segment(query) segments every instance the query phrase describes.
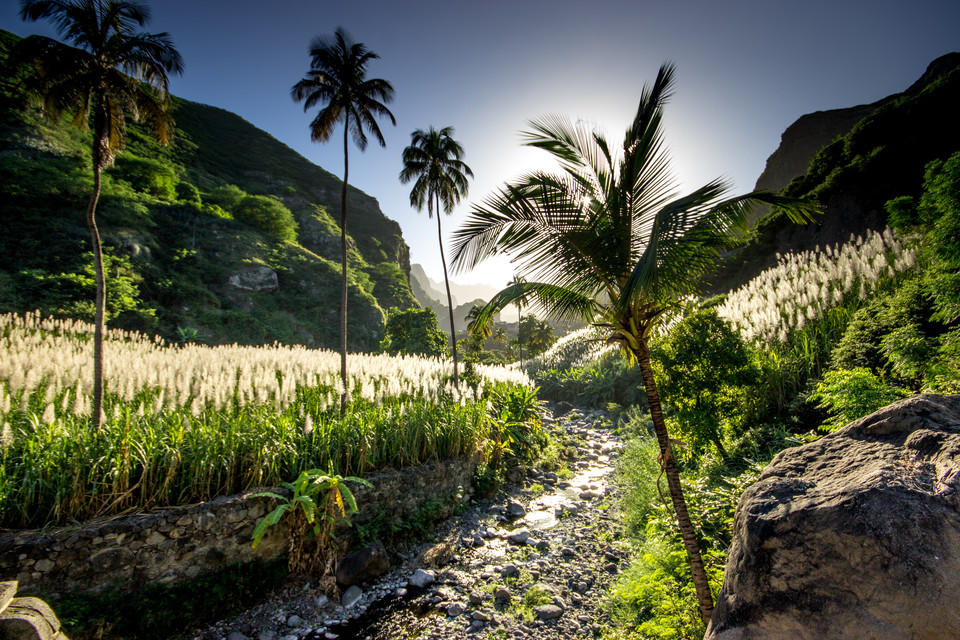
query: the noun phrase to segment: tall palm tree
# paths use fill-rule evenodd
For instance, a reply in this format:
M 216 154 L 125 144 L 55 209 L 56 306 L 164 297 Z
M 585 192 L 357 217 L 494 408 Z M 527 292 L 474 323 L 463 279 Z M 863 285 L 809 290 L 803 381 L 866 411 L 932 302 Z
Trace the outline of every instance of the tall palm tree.
M 483 311 L 489 315 L 527 294 L 553 316 L 580 316 L 605 329 L 611 342 L 617 343 L 634 358 L 640 368 L 660 450 L 660 460 L 688 558 L 703 621 L 709 621 L 714 606 L 694 529 L 686 506 L 650 360 L 649 340 L 663 315 L 683 297 L 697 292 L 702 278 L 717 261 L 721 251 L 744 236 L 751 207 L 760 202 L 782 207 L 794 221 L 809 220 L 816 208 L 808 203 L 759 192 L 729 198 L 727 185 L 716 180 L 682 197 L 676 195 L 661 132 L 662 109 L 670 93 L 674 72 L 670 64 L 662 66 L 652 87 L 645 87 L 635 116 L 619 150 L 604 134 L 556 116 L 533 121 L 525 144 L 548 151 L 561 165 L 557 173 L 535 172 L 505 186 L 472 211 L 465 225 L 454 234 L 454 265 L 468 269 L 490 256 L 507 252 L 537 281 L 514 283 L 495 295 Z
M 438 130 L 431 126 L 428 130 L 417 129 L 411 133 L 411 144 L 403 150 L 403 166 L 399 178 L 402 184 L 414 181 L 410 196 L 411 205 L 421 212 L 426 203 L 429 218 L 433 216 L 434 208 L 437 212 L 438 237 L 450 314 L 450 326 L 454 372 L 454 386 L 459 389 L 458 360 L 454 314 L 446 261 L 444 253 L 440 211 L 442 206 L 444 212 L 449 215 L 455 206 L 468 192 L 468 177 L 473 177 L 472 171 L 462 160 L 464 153 L 463 146 L 452 137 L 454 131 L 451 126 Z
M 24 39 L 19 46 L 19 54 L 32 61 L 37 71 L 34 80 L 48 115 L 74 114 L 73 124 L 86 130 L 92 121 L 93 137 L 92 146 L 93 189 L 87 206 L 86 219 L 95 261 L 96 283 L 92 428 L 97 432 L 101 421 L 103 390 L 103 336 L 106 290 L 101 240 L 95 217 L 101 186 L 101 171 L 111 165 L 123 146 L 127 116 L 144 121 L 160 144 L 167 144 L 174 134 L 174 123 L 169 111 L 168 73 L 182 74 L 183 62 L 168 33 L 149 34 L 137 31 L 150 20 L 150 11 L 146 5 L 131 0 L 22 0 L 20 14 L 25 21 L 50 20 L 65 43 L 35 35 Z
M 522 309 L 529 304 L 530 299 L 530 295 L 526 293 L 521 293 L 513 300 L 513 304 L 517 307 L 518 315 L 518 332 L 517 339 L 520 365 L 523 366 L 523 358 L 522 339 L 520 333 L 520 327 L 522 320 Z M 508 284 L 508 287 L 520 287 L 526 282 L 525 278 L 516 273 Z
M 361 43 L 355 43 L 343 27 L 337 27 L 332 38 L 315 36 L 310 45 L 311 65 L 304 78 L 295 84 L 290 93 L 295 102 L 304 102 L 304 112 L 318 105 L 323 105 L 310 125 L 311 139 L 315 142 L 327 142 L 338 124 L 343 123 L 344 172 L 341 197 L 341 282 L 340 329 L 341 375 L 344 390 L 341 396 L 341 416 L 345 415 L 349 388 L 347 374 L 347 234 L 348 140 L 351 133 L 356 146 L 363 152 L 368 144 L 367 130 L 383 148 L 386 144 L 376 118 L 385 116 L 395 125 L 396 119 L 385 105 L 393 100 L 394 89 L 387 80 L 367 78 L 367 66 L 370 61 L 380 57 Z

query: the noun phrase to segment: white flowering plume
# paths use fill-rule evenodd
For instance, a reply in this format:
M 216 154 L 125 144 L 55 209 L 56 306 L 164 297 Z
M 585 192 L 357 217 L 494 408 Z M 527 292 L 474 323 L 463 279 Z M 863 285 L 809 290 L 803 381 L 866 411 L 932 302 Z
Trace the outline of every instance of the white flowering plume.
M 719 315 L 734 324 L 745 338 L 773 342 L 786 342 L 792 333 L 821 318 L 831 309 L 839 307 L 856 295 L 862 301 L 885 279 L 912 268 L 917 258 L 915 248 L 904 245 L 888 227 L 882 232 L 868 231 L 864 237 L 851 237 L 848 243 L 842 245 L 829 245 L 822 249 L 818 246 L 813 250 L 777 256 L 778 265 L 765 271 L 742 287 L 731 293 L 718 309 Z
M 339 376 L 339 353 L 296 346 L 238 346 L 167 345 L 163 340 L 132 332 L 110 330 L 105 334 L 104 367 L 105 389 L 128 403 L 139 402 L 131 408 L 141 414 L 176 408 L 196 413 L 207 408 L 219 409 L 237 400 L 241 404 L 268 404 L 283 409 L 295 402 L 297 387 L 330 387 L 329 402 L 337 402 L 342 386 Z M 47 405 L 43 421 L 53 420 L 54 410 L 82 414 L 90 412 L 93 361 L 90 343 L 94 326 L 77 321 L 41 318 L 37 312 L 21 316 L 13 314 L 0 315 L 0 416 L 10 412 L 14 401 L 23 404 L 42 388 Z M 453 390 L 447 387 L 448 365 L 440 359 L 411 356 L 352 354 L 351 359 L 351 391 L 370 401 L 405 395 L 433 398 Z M 530 386 L 531 382 L 523 372 L 505 367 L 479 366 L 478 370 L 484 382 L 505 381 Z M 53 407 L 52 400 L 59 397 L 65 406 Z
M 595 326 L 588 326 L 565 336 L 561 338 L 548 350 L 534 358 L 528 365 L 528 369 L 532 371 L 542 371 L 552 369 L 565 369 L 575 367 L 581 367 L 597 359 L 607 350 L 616 348 L 606 342 L 606 335 Z

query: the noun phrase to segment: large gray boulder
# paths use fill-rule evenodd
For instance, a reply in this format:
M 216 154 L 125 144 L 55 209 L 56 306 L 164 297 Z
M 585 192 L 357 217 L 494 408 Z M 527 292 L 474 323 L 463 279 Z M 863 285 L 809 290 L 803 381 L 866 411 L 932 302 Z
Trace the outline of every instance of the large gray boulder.
M 734 536 L 715 613 L 704 640 L 784 639 L 930 640 L 960 638 L 960 396 L 921 395 L 895 403 L 813 443 L 781 452 L 742 497 L 735 517 Z
M 228 281 L 229 285 L 244 291 L 257 292 L 276 292 L 279 288 L 278 278 L 275 271 L 265 266 L 250 266 L 242 269 L 229 277 Z

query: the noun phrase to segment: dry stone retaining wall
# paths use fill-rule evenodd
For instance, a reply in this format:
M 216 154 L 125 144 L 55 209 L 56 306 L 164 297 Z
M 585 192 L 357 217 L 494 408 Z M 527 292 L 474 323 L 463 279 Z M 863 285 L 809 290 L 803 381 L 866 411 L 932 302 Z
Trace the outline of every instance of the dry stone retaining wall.
M 134 585 L 157 582 L 171 584 L 186 581 L 233 563 L 277 559 L 287 551 L 287 531 L 283 522 L 270 529 L 256 549 L 251 548 L 251 534 L 257 522 L 273 505 L 272 499 L 247 497 L 259 490 L 252 490 L 243 494 L 223 497 L 195 505 L 157 510 L 142 514 L 88 522 L 80 526 L 46 530 L 0 530 L 0 580 L 18 580 L 21 590 L 40 591 L 53 596 L 73 592 L 100 592 L 112 585 Z M 432 463 L 398 471 L 388 471 L 368 477 L 374 488 L 358 487 L 354 490 L 360 512 L 353 517 L 354 523 L 361 523 L 380 514 L 400 520 L 433 500 L 450 505 L 469 498 L 476 461 L 464 458 Z

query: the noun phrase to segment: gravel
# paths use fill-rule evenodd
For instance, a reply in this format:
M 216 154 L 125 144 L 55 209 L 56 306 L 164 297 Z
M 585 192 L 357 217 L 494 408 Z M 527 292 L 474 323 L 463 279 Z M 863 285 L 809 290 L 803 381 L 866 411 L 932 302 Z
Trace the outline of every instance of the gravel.
M 600 604 L 608 585 L 624 567 L 620 519 L 608 504 L 616 488 L 606 482 L 621 445 L 612 433 L 595 427 L 598 415 L 586 415 L 575 409 L 547 426 L 568 444 L 576 444 L 577 458 L 568 462 L 576 477 L 562 479 L 553 471 L 530 470 L 520 481 L 505 485 L 494 498 L 474 502 L 463 512 L 438 525 L 433 541 L 390 549 L 393 568 L 377 580 L 343 594 L 346 601 L 324 595 L 317 584 L 295 579 L 261 604 L 229 620 L 224 620 L 181 636 L 180 640 L 238 640 L 244 636 L 261 640 L 390 640 L 413 637 L 422 640 L 452 640 L 467 637 L 485 638 L 490 634 L 505 638 L 556 639 L 596 637 L 610 624 Z M 439 542 L 453 544 L 457 552 L 447 564 L 428 570 L 417 564 L 422 552 Z M 551 603 L 531 597 L 553 594 Z

